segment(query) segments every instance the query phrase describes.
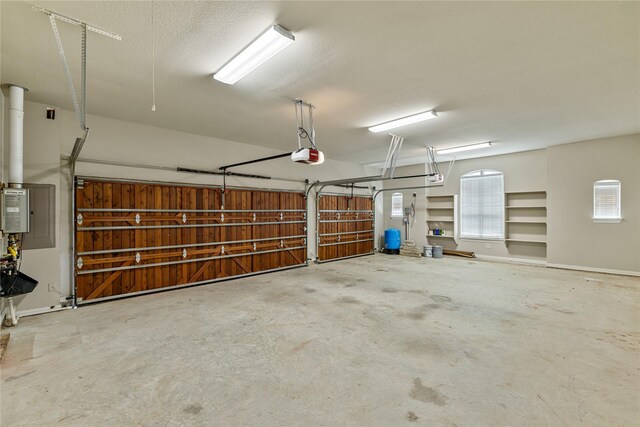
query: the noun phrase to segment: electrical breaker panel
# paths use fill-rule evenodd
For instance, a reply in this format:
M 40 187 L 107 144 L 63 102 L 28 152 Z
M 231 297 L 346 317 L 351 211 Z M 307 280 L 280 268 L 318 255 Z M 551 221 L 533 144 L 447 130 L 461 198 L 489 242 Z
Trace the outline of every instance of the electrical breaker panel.
M 0 199 L 1 217 L 0 228 L 2 232 L 7 234 L 14 233 L 27 233 L 29 230 L 29 193 L 28 189 L 20 188 L 2 188 L 0 191 Z

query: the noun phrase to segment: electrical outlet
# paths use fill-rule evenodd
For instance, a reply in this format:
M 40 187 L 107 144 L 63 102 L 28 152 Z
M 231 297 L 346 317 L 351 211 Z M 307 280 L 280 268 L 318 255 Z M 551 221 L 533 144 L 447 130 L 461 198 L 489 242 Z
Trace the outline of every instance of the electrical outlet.
M 492 247 L 491 243 L 485 243 L 485 248 L 489 249 L 490 248 Z

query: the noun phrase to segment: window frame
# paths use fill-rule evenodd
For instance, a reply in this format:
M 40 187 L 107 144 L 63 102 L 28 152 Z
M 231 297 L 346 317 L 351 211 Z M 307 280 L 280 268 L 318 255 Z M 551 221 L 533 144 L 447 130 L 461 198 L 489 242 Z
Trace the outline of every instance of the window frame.
M 396 192 L 391 194 L 391 210 L 390 217 L 393 219 L 401 219 L 404 217 L 403 204 L 403 193 L 401 192 Z M 394 199 L 397 197 L 395 196 L 399 196 L 399 204 L 400 202 L 399 215 L 394 209 Z
M 598 180 L 593 183 L 593 196 L 592 215 L 592 219 L 594 223 L 620 223 L 622 220 L 621 195 L 622 197 L 621 188 L 621 181 L 612 179 L 607 179 L 603 180 Z M 596 217 L 596 203 L 597 197 L 596 193 L 599 186 L 610 185 L 612 184 L 616 186 L 616 197 L 618 217 Z
M 504 242 L 506 238 L 505 215 L 505 204 L 504 181 L 504 173 L 500 171 L 492 169 L 483 169 L 471 171 L 460 176 L 460 210 L 459 214 L 460 220 L 459 232 L 460 239 L 467 240 L 481 241 Z M 463 231 L 463 223 L 462 219 L 463 213 L 463 205 L 464 199 L 462 189 L 462 181 L 465 179 L 476 179 L 484 177 L 494 176 L 499 175 L 501 178 L 502 191 L 500 192 L 501 196 L 502 217 L 501 226 L 501 235 L 497 237 L 465 235 Z

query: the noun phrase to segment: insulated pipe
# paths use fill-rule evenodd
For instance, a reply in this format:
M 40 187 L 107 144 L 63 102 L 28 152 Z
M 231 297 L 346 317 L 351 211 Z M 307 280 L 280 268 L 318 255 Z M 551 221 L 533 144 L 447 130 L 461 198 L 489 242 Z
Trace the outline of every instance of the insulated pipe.
M 9 186 L 15 188 L 21 188 L 23 183 L 23 140 L 24 128 L 23 124 L 24 118 L 24 93 L 26 89 L 22 87 L 14 85 L 9 85 L 9 96 L 10 100 L 9 109 L 10 120 L 9 127 Z

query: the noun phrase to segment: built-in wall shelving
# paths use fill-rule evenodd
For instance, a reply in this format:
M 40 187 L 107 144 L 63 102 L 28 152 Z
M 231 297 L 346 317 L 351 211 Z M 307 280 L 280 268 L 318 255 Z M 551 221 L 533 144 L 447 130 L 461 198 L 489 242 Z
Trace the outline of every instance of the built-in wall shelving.
M 429 240 L 434 239 L 435 241 L 442 242 L 451 240 L 455 242 L 456 236 L 456 210 L 455 206 L 456 200 L 456 196 L 452 195 L 439 195 L 437 196 L 427 196 L 427 237 Z M 432 231 L 436 229 L 443 230 L 444 235 L 434 235 Z
M 512 243 L 523 244 L 546 245 L 546 233 L 547 235 L 546 222 L 547 217 L 546 208 L 546 191 L 535 191 L 505 192 L 505 242 L 508 244 Z

